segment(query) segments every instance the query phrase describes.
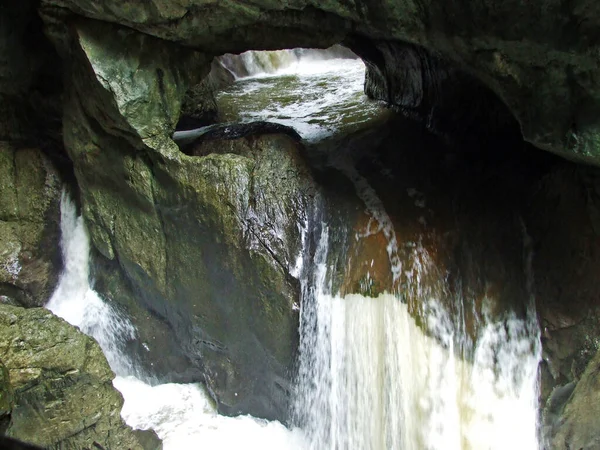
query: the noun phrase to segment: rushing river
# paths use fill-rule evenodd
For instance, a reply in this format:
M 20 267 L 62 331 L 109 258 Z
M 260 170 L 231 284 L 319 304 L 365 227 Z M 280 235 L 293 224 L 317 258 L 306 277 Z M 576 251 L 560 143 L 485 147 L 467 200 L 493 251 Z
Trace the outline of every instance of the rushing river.
M 220 119 L 225 122 L 265 120 L 293 127 L 307 142 L 314 143 L 336 135 L 350 133 L 376 121 L 388 113 L 378 102 L 368 99 L 363 92 L 365 69 L 364 64 L 358 59 L 336 59 L 324 60 L 303 58 L 293 62 L 274 73 L 260 73 L 241 79 L 217 95 Z
M 523 319 L 509 313 L 501 318 L 483 318 L 476 340 L 471 343 L 468 358 L 455 349 L 456 343 L 467 339 L 432 290 L 423 289 L 422 302 L 427 313 L 425 323 L 417 323 L 399 293 L 384 293 L 373 299 L 354 294 L 343 297 L 332 291 L 326 263 L 332 231 L 324 222 L 314 252 L 305 252 L 297 273 L 302 285 L 300 370 L 294 402 L 294 428 L 248 416 L 232 418 L 219 415 L 201 385 L 166 384 L 150 386 L 124 355 L 124 342 L 137 332 L 125 316 L 102 301 L 89 285 L 89 241 L 83 221 L 66 195 L 62 202 L 62 245 L 65 267 L 58 288 L 47 307 L 98 340 L 117 376 L 113 383 L 126 398 L 122 416 L 134 428 L 155 430 L 164 443 L 164 449 L 365 449 L 437 450 L 538 449 L 537 406 L 537 368 L 541 354 L 533 295 Z M 292 126 L 309 142 L 316 142 L 360 129 L 388 114 L 380 105 L 367 99 L 362 92 L 365 68 L 358 59 L 319 60 L 299 58 L 273 74 L 258 73 L 238 81 L 218 95 L 222 121 L 268 120 Z M 365 180 L 350 169 L 345 174 L 352 181 L 370 216 L 384 229 L 393 281 L 406 272 L 397 257 L 399 243 L 383 206 Z M 419 289 L 429 262 L 424 261 L 413 278 Z M 524 253 L 529 252 L 525 232 L 523 240 Z

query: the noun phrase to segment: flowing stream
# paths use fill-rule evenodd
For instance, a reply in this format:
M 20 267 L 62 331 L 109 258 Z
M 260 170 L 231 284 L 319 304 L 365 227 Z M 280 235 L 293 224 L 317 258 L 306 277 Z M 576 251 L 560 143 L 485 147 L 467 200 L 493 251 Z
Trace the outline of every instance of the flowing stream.
M 370 298 L 355 294 L 341 297 L 332 291 L 327 258 L 333 231 L 323 222 L 314 251 L 305 251 L 298 262 L 297 273 L 302 285 L 300 362 L 294 402 L 294 428 L 246 416 L 232 418 L 219 415 L 201 385 L 173 384 L 151 385 L 124 355 L 124 341 L 135 338 L 136 330 L 118 310 L 104 302 L 91 288 L 89 268 L 89 241 L 84 223 L 66 194 L 62 202 L 62 249 L 66 268 L 47 307 L 98 340 L 117 376 L 113 383 L 126 398 L 122 416 L 133 428 L 154 429 L 163 440 L 165 449 L 217 448 L 222 449 L 256 448 L 267 449 L 441 449 L 538 449 L 537 372 L 541 351 L 533 294 L 524 318 L 508 313 L 500 318 L 484 315 L 475 340 L 463 335 L 462 328 L 436 297 L 437 288 L 426 289 L 421 286 L 432 266 L 422 248 L 415 247 L 420 264 L 403 268 L 398 256 L 398 241 L 390 221 L 374 191 L 358 173 L 349 168 L 345 171 L 370 215 L 384 231 L 394 283 L 404 274 L 419 293 L 426 320 L 420 324 L 412 317 L 399 291 Z M 347 59 L 323 60 L 298 58 L 275 74 L 256 73 L 238 81 L 217 96 L 225 121 L 270 120 L 295 127 L 306 140 L 314 142 L 362 127 L 388 113 L 361 93 L 365 70 L 360 60 Z M 529 261 L 531 253 L 525 231 L 523 245 L 525 258 Z M 436 282 L 441 290 L 445 281 L 441 276 Z

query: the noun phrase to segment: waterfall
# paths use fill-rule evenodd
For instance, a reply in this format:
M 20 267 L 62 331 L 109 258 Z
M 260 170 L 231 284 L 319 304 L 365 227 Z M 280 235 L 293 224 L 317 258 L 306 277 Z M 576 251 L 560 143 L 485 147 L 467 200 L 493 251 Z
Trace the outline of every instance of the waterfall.
M 435 280 L 435 270 L 424 249 L 418 245 L 413 245 L 412 266 L 403 270 L 418 297 L 425 322 L 419 325 L 411 315 L 401 293 L 385 293 L 373 299 L 356 294 L 343 297 L 333 294 L 327 276 L 327 250 L 330 230 L 324 223 L 311 264 L 304 263 L 305 271 L 302 276 L 301 341 L 295 420 L 306 432 L 309 449 L 386 449 L 419 450 L 538 449 L 538 397 L 537 370 L 541 355 L 540 337 L 532 291 L 531 246 L 525 234 L 523 246 L 530 298 L 524 320 L 509 312 L 499 319 L 484 312 L 480 329 L 473 344 L 465 334 L 462 324 L 446 310 L 437 295 L 443 291 L 445 280 L 440 276 Z M 397 241 L 390 221 L 374 191 L 356 171 L 346 170 L 371 215 L 388 240 L 388 253 L 395 283 L 399 268 Z
M 83 218 L 77 216 L 76 206 L 64 190 L 61 199 L 61 246 L 64 265 L 64 269 L 56 289 L 46 306 L 53 313 L 79 328 L 85 333 L 93 337 L 100 345 L 113 371 L 119 375 L 127 375 L 135 372 L 132 362 L 125 356 L 124 347 L 127 342 L 135 338 L 135 328 L 127 318 L 113 307 L 102 300 L 90 285 L 89 252 L 89 240 Z
M 66 194 L 61 201 L 62 248 L 65 267 L 58 286 L 46 307 L 97 339 L 117 376 L 113 383 L 124 395 L 123 419 L 134 428 L 156 430 L 166 449 L 211 448 L 309 449 L 314 450 L 455 450 L 538 449 L 538 365 L 542 353 L 533 292 L 532 245 L 523 226 L 523 263 L 529 296 L 523 317 L 509 311 L 501 315 L 491 313 L 496 298 L 485 298 L 472 336 L 467 334 L 463 312 L 472 310 L 473 298 L 455 298 L 450 305 L 444 295 L 449 290 L 446 278 L 420 242 L 403 242 L 403 236 L 397 233 L 380 197 L 353 165 L 337 167 L 351 181 L 370 218 L 368 233 L 383 233 L 393 282 L 390 291 L 373 298 L 355 294 L 343 296 L 333 290 L 332 245 L 339 245 L 338 230 L 328 223 L 324 198 L 315 199 L 313 213 L 300 228 L 302 251 L 292 266 L 290 274 L 301 281 L 300 316 L 300 347 L 292 416 L 294 428 L 248 416 L 232 418 L 219 415 L 201 384 L 150 384 L 143 381 L 124 351 L 127 342 L 136 338 L 136 331 L 124 312 L 102 299 L 90 286 L 89 241 L 84 221 Z M 264 119 L 295 126 L 306 139 L 314 142 L 362 127 L 381 112 L 361 94 L 365 68 L 358 60 L 277 67 L 278 74 L 304 74 L 270 79 L 245 79 L 219 95 L 221 112 L 227 113 L 226 104 L 230 106 L 231 121 Z M 233 110 L 242 102 L 257 102 L 243 111 Z M 366 237 L 358 234 L 349 239 Z
M 358 57 L 350 50 L 340 45 L 335 45 L 327 49 L 307 49 L 301 48 L 270 51 L 247 51 L 238 55 L 228 54 L 222 56 L 218 58 L 218 62 L 229 71 L 238 79 L 250 76 L 250 77 L 272 75 L 284 72 L 293 72 L 297 70 L 300 63 L 325 61 L 333 59 L 357 59 Z

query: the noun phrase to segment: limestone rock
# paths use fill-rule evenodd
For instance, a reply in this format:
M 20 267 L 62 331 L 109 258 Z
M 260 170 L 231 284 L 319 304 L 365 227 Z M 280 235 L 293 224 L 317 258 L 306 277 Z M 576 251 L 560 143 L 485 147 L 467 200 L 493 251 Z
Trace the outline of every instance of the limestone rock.
M 14 402 L 10 411 L 10 420 L 5 431 L 7 436 L 50 448 L 92 448 L 94 441 L 106 448 L 119 448 L 142 449 L 131 429 L 125 425 L 120 416 L 123 399 L 111 382 L 114 376 L 99 346 L 95 341 L 47 310 L 38 308 L 26 309 L 0 304 L 0 359 L 8 371 L 11 389 L 14 393 Z
M 58 244 L 60 235 L 59 216 L 59 208 L 61 181 L 58 173 L 51 161 L 38 149 L 17 149 L 5 142 L 0 142 L 0 190 L 3 194 L 0 198 L 0 297 L 2 301 L 28 306 L 40 306 L 47 301 L 55 287 L 61 267 L 60 251 Z
M 218 109 L 215 95 L 218 90 L 233 83 L 235 79 L 234 75 L 222 65 L 216 57 L 211 64 L 211 72 L 198 84 L 193 86 L 187 91 L 183 101 L 180 120 L 176 128 L 181 130 L 190 129 L 210 125 L 216 123 L 218 119 Z

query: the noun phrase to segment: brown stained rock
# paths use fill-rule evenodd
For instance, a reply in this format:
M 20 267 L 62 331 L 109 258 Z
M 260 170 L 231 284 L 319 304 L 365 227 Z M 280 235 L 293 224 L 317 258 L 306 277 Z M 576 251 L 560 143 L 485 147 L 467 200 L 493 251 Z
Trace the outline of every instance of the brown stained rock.
M 350 247 L 347 253 L 347 263 L 344 273 L 344 282 L 340 289 L 340 295 L 359 293 L 366 296 L 374 297 L 384 292 L 394 292 L 396 287 L 393 282 L 389 258 L 387 251 L 388 240 L 380 229 L 378 222 L 367 214 L 363 212 L 358 218 L 350 234 Z

